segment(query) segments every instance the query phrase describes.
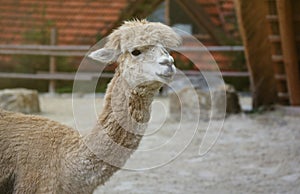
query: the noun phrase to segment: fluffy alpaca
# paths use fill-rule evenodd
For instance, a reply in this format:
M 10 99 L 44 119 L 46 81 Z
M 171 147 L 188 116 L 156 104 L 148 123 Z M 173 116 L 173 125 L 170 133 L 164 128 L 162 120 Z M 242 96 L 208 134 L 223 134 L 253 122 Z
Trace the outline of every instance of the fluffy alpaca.
M 87 136 L 83 137 L 75 130 L 69 127 L 42 117 L 19 114 L 0 110 L 0 193 L 92 193 L 96 187 L 105 183 L 126 161 L 138 146 L 150 116 L 150 108 L 153 97 L 164 82 L 170 82 L 175 72 L 175 68 L 173 64 L 173 59 L 165 49 L 167 47 L 174 47 L 180 44 L 180 37 L 169 27 L 159 23 L 153 23 L 143 20 L 126 22 L 108 37 L 108 41 L 103 48 L 93 52 L 88 56 L 103 63 L 118 62 L 118 67 L 113 78 L 108 86 L 105 98 L 104 111 L 100 114 L 97 124 Z

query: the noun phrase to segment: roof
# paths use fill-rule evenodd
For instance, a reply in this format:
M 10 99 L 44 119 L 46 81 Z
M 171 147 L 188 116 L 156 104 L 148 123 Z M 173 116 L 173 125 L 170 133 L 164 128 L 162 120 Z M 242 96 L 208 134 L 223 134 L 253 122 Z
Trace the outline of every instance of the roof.
M 75 0 L 71 1 L 55 0 L 42 0 L 22 0 L 10 1 L 0 0 L 0 23 L 2 30 L 0 34 L 0 44 L 34 44 L 41 44 L 49 42 L 49 34 L 50 28 L 57 27 L 59 30 L 59 34 L 57 43 L 63 45 L 73 45 L 92 44 L 104 34 L 112 27 L 114 22 L 119 18 L 122 12 L 128 5 L 128 0 L 100 0 Z
M 116 27 L 125 19 L 138 16 L 143 17 L 152 12 L 163 0 L 141 0 L 137 1 L 131 0 L 74 0 L 70 1 L 58 0 L 18 0 L 10 1 L 0 0 L 0 23 L 1 27 L 0 40 L 0 44 L 49 44 L 50 36 L 50 29 L 54 27 L 58 29 L 58 36 L 57 45 L 93 45 L 102 37 L 110 33 L 112 29 Z M 238 32 L 233 27 L 235 23 L 230 21 L 234 15 L 234 7 L 233 0 L 195 0 L 204 10 L 215 27 L 221 28 L 223 32 L 231 35 Z M 222 54 L 212 53 L 216 60 L 222 62 L 221 66 L 225 68 L 231 63 L 228 57 Z M 214 41 L 204 41 L 203 43 L 207 45 L 215 45 Z M 195 63 L 201 63 L 199 60 Z M 190 52 L 187 56 L 192 55 Z M 185 44 L 189 44 L 188 40 Z
M 104 35 L 107 35 L 116 24 L 121 21 L 137 15 L 141 15 L 141 13 L 135 14 L 139 11 L 138 4 L 146 4 L 151 10 L 147 10 L 143 8 L 143 12 L 150 13 L 163 0 L 152 0 L 150 3 L 145 0 L 134 1 L 130 0 L 75 0 L 71 1 L 55 0 L 20 0 L 10 1 L 0 0 L 0 23 L 2 30 L 0 37 L 0 44 L 47 44 L 49 41 L 49 36 L 50 28 L 56 27 L 59 32 L 57 44 L 74 45 L 93 44 Z M 203 9 L 207 14 L 212 23 L 217 27 L 222 28 L 225 34 L 238 34 L 235 23 L 231 19 L 235 16 L 233 0 L 195 0 Z M 124 14 L 125 10 L 129 13 Z M 130 7 L 133 9 L 128 9 Z

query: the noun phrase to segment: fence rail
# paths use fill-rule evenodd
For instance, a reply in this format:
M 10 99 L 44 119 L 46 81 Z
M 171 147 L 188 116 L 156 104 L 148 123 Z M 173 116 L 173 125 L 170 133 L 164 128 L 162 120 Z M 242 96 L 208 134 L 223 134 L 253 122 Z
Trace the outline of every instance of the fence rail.
M 23 79 L 49 80 L 49 92 L 55 92 L 55 80 L 74 80 L 75 76 L 75 73 L 56 72 L 55 57 L 60 56 L 72 57 L 79 56 L 84 57 L 91 47 L 86 45 L 71 46 L 63 45 L 0 45 L 0 55 L 39 55 L 50 56 L 49 67 L 50 65 L 50 72 L 32 74 L 20 73 L 14 73 L 0 72 L 0 78 Z M 243 46 L 209 46 L 207 47 L 180 47 L 176 49 L 176 51 L 183 52 L 203 52 L 207 51 L 212 52 L 239 52 L 244 51 Z M 223 76 L 232 77 L 246 77 L 250 75 L 246 72 L 221 72 Z M 94 79 L 98 77 L 98 75 L 94 73 L 87 73 L 85 74 L 81 74 L 75 77 L 81 80 L 90 80 Z M 110 73 L 102 73 L 100 76 L 110 78 L 114 75 Z M 184 72 L 188 75 L 194 74 L 190 71 Z M 53 34 L 53 40 L 55 37 Z
M 84 56 L 88 52 L 91 47 L 86 45 L 73 46 L 59 45 L 0 45 L 0 54 L 9 55 L 16 55 L 20 54 L 27 55 L 36 55 L 59 56 L 70 56 L 68 57 L 77 56 Z M 244 47 L 242 46 L 218 46 L 196 47 L 189 47 L 184 46 L 177 48 L 176 51 L 185 52 L 202 52 L 206 51 L 213 52 L 233 52 L 244 51 Z
M 99 77 L 99 73 L 77 73 L 79 74 L 73 73 L 66 73 L 62 72 L 58 73 L 38 73 L 34 74 L 24 73 L 10 73 L 0 72 L 0 78 L 22 79 L 28 79 L 47 80 L 68 80 L 73 81 L 75 78 L 82 81 L 89 81 L 95 79 L 96 79 Z M 114 74 L 112 73 L 101 73 L 101 78 L 112 78 Z
M 66 56 L 70 57 L 75 56 L 85 56 L 85 55 L 90 48 L 90 46 L 80 45 L 82 46 L 67 46 L 47 45 L 0 45 L 0 54 L 9 55 L 36 55 L 57 56 Z

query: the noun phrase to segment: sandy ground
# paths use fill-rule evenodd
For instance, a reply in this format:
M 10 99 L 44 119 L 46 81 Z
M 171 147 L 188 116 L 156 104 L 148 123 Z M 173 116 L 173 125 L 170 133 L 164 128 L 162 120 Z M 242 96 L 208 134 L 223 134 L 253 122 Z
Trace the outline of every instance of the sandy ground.
M 289 116 L 278 110 L 261 114 L 243 114 L 233 115 L 227 118 L 218 140 L 211 150 L 203 156 L 198 154 L 201 141 L 208 123 L 201 121 L 197 128 L 197 132 L 194 136 L 195 123 L 189 122 L 180 123 L 168 119 L 168 98 L 156 98 L 153 107 L 153 113 L 147 134 L 141 143 L 140 148 L 127 163 L 126 167 L 132 170 L 122 170 L 117 173 L 103 186 L 97 189 L 94 193 L 98 194 L 111 193 L 109 194 L 124 193 L 198 193 L 300 193 L 300 121 L 299 116 Z M 42 95 L 40 99 L 42 111 L 42 115 L 74 127 L 75 121 L 79 119 L 82 127 L 82 133 L 86 133 L 93 123 L 92 114 L 87 107 L 94 100 L 92 96 L 76 97 L 76 109 L 83 113 L 73 117 L 72 100 L 69 95 L 52 96 Z M 101 112 L 103 101 L 101 97 L 96 97 L 97 112 Z M 179 157 L 170 162 L 168 160 L 177 155 L 188 143 L 192 136 L 192 141 Z M 249 107 L 249 99 L 241 99 L 245 107 Z M 211 130 L 210 136 L 216 136 L 219 130 Z M 212 127 L 219 125 L 222 121 L 216 121 Z M 140 170 L 143 168 L 153 168 L 146 170 Z M 157 164 L 162 166 L 154 168 Z

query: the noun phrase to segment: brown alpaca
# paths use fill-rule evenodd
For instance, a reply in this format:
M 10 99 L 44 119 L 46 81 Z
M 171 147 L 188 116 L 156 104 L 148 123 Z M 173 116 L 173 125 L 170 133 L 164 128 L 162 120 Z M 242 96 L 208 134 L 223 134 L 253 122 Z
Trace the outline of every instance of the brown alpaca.
M 117 61 L 119 65 L 113 78 L 108 86 L 105 99 L 104 109 L 91 133 L 82 138 L 76 130 L 69 127 L 42 117 L 8 112 L 0 110 L 0 193 L 58 193 L 92 193 L 96 187 L 105 183 L 126 161 L 138 146 L 150 116 L 150 107 L 154 96 L 163 83 L 171 80 L 175 72 L 175 68 L 173 64 L 173 59 L 165 49 L 165 47 L 174 47 L 180 45 L 180 38 L 171 28 L 159 23 L 153 23 L 143 20 L 126 22 L 108 37 L 108 41 L 103 48 L 93 52 L 89 56 L 94 59 L 106 63 Z

